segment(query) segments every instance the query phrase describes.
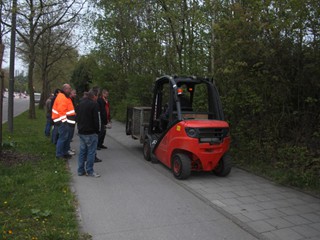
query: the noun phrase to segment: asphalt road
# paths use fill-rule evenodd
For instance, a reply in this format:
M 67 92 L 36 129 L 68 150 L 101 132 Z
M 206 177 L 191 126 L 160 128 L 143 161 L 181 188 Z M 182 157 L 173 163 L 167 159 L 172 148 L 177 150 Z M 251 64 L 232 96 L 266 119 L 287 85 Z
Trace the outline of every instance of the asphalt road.
M 235 240 L 248 240 L 257 238 L 223 215 L 189 191 L 175 180 L 170 172 L 162 166 L 157 166 L 161 169 L 154 168 L 152 164 L 143 160 L 142 148 L 138 141 L 134 141 L 125 135 L 123 125 L 117 126 L 114 122 L 114 128 L 109 131 L 119 131 L 119 137 L 125 138 L 122 142 L 108 136 L 106 142 L 108 149 L 98 151 L 98 157 L 102 158 L 103 162 L 95 164 L 95 171 L 101 174 L 101 178 L 94 178 L 83 176 L 77 176 L 77 155 L 69 161 L 70 169 L 73 176 L 73 185 L 79 204 L 79 214 L 81 221 L 82 230 L 92 235 L 94 240 L 200 240 L 220 240 L 224 239 Z M 79 137 L 75 136 L 71 146 L 79 153 Z
M 20 114 L 25 111 L 29 108 L 29 97 L 25 98 L 19 98 L 19 96 L 18 96 L 14 98 L 14 102 L 13 113 L 14 117 Z M 2 123 L 7 122 L 8 118 L 8 97 L 6 92 L 4 99 L 3 97 L 3 104 L 2 119 Z

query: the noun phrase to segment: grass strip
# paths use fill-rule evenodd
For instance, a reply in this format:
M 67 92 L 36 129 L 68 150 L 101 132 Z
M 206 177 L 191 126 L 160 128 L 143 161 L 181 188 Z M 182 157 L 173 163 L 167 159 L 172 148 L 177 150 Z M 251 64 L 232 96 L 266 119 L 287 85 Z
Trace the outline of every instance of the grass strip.
M 57 240 L 61 239 L 65 240 L 70 239 L 84 239 L 79 232 L 79 228 L 76 214 L 75 203 L 75 198 L 73 194 L 70 190 L 69 184 L 71 177 L 66 161 L 58 161 L 55 157 L 55 146 L 51 143 L 50 139 L 44 136 L 44 129 L 46 120 L 44 111 L 37 109 L 37 119 L 29 120 L 27 111 L 14 119 L 14 133 L 10 134 L 7 129 L 7 124 L 3 124 L 3 147 L 0 162 L 0 233 L 1 239 L 52 239 Z

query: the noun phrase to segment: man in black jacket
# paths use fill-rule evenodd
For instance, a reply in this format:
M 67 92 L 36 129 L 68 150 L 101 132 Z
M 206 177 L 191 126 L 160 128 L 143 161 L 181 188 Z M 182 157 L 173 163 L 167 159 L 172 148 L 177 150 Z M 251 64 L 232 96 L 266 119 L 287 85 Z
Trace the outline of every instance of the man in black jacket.
M 100 131 L 100 118 L 99 107 L 97 102 L 98 92 L 96 89 L 93 89 L 88 92 L 86 97 L 82 99 L 77 108 L 77 118 L 78 134 L 80 138 L 80 148 L 78 162 L 78 175 L 80 176 L 85 175 L 95 177 L 101 177 L 93 169 L 98 141 L 98 135 Z

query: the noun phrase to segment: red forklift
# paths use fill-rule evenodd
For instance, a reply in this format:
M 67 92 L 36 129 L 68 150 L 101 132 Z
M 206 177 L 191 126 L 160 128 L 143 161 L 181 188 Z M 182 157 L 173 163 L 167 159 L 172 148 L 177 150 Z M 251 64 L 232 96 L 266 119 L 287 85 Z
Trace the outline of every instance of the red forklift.
M 195 77 L 163 76 L 156 79 L 152 104 L 152 107 L 136 107 L 128 109 L 127 116 L 126 133 L 136 139 L 140 139 L 143 144 L 143 153 L 146 160 L 155 163 L 160 162 L 172 170 L 174 176 L 178 179 L 185 179 L 189 177 L 192 171 L 210 171 L 219 176 L 226 176 L 230 173 L 232 166 L 232 158 L 228 152 L 230 144 L 230 137 L 229 124 L 225 121 L 218 92 L 214 82 L 206 78 Z

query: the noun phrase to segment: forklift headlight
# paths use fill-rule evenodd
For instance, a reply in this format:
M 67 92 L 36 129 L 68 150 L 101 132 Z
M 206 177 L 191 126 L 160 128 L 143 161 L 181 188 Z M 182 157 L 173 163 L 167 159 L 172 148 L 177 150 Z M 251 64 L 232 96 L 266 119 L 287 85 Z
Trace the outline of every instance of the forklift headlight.
M 198 135 L 198 130 L 194 128 L 186 128 L 185 130 L 187 135 L 192 138 L 197 138 L 199 134 Z

